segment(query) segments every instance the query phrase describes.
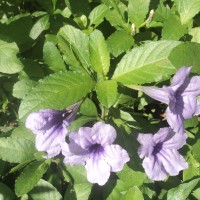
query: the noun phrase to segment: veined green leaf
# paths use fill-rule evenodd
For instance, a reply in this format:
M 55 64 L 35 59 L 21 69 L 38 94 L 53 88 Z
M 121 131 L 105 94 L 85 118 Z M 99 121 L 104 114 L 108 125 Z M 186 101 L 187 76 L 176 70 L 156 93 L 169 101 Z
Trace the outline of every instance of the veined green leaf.
M 49 24 L 49 15 L 44 15 L 46 16 L 41 17 L 33 26 L 30 32 L 30 35 L 29 36 L 33 39 L 35 40 L 42 32 L 48 28 Z
M 170 189 L 167 193 L 167 200 L 183 200 L 187 199 L 187 198 L 192 191 L 198 183 L 200 179 L 198 178 L 196 179 L 195 179 L 187 183 L 183 183 L 178 186 L 178 187 Z
M 129 0 L 128 7 L 128 14 L 131 22 L 134 23 L 137 28 L 144 22 L 148 12 L 149 8 L 150 0 Z
M 94 25 L 97 26 L 102 22 L 104 17 L 105 17 L 107 10 L 108 12 L 108 7 L 106 5 L 102 4 L 100 5 L 95 7 L 91 12 L 88 18 L 90 19 L 90 27 L 92 24 L 96 24 Z
M 122 200 L 130 200 L 131 199 L 144 200 L 143 194 L 142 193 L 137 186 L 133 186 L 135 187 L 130 188 L 126 193 L 121 199 Z
M 78 64 L 79 66 L 80 64 L 85 68 L 86 68 L 90 66 L 89 51 L 89 47 L 88 42 L 89 44 L 89 39 L 87 35 L 80 30 L 73 27 L 74 26 L 67 25 L 63 27 L 62 27 L 58 33 L 58 44 L 60 49 L 63 53 L 64 54 L 66 63 L 73 66 Z M 68 52 L 69 53 L 71 54 L 68 55 Z M 65 49 L 66 47 L 67 49 L 67 50 Z M 75 62 L 75 63 L 72 62 L 76 61 Z
M 34 153 L 36 153 L 36 151 L 34 143 L 29 140 L 22 138 L 6 137 L 8 138 L 1 137 L 0 140 L 0 159 L 12 163 L 20 163 L 25 161 L 30 160 L 34 158 Z
M 164 22 L 162 32 L 162 39 L 165 40 L 179 40 L 187 31 L 186 27 L 183 25 L 181 23 L 180 19 L 175 15 L 170 15 L 168 19 Z
M 183 66 L 192 66 L 192 72 L 195 72 L 200 74 L 200 58 L 199 53 L 200 49 L 200 45 L 199 43 L 189 42 L 184 42 L 186 43 L 182 43 L 176 47 L 172 50 L 169 56 L 169 59 L 173 66 L 175 66 L 177 69 Z
M 118 95 L 117 88 L 118 86 L 116 81 L 110 80 L 107 81 L 99 82 L 96 87 L 97 96 L 99 100 L 104 106 L 108 108 L 112 106 L 117 100 L 119 93 Z
M 2 40 L 0 40 L 0 72 L 2 73 L 13 74 L 18 72 L 22 70 L 23 69 L 23 65 L 17 57 L 16 54 L 19 53 L 19 50 L 16 44 L 17 43 L 11 42 L 13 43 L 8 43 Z
M 105 40 L 102 33 L 100 31 L 96 30 L 95 31 L 91 33 L 89 43 L 90 54 L 91 66 L 95 71 L 104 75 L 105 77 L 107 73 L 108 73 L 110 64 L 110 57 L 106 42 L 105 41 Z
M 41 109 L 49 108 L 54 109 L 63 109 L 72 104 L 76 102 L 86 95 L 94 86 L 94 82 L 89 76 L 77 73 L 69 72 L 58 72 L 41 80 L 36 87 L 32 90 L 30 94 L 28 95 L 23 99 L 19 109 L 19 117 L 22 118 L 26 117 L 28 114 L 34 111 Z
M 27 166 L 22 172 L 16 180 L 15 185 L 15 191 L 18 196 L 22 196 L 22 195 L 27 193 L 36 185 L 43 175 L 47 170 L 49 166 L 50 165 L 46 162 L 42 161 L 35 161 Z
M 130 49 L 134 42 L 134 40 L 132 36 L 126 32 L 124 31 L 116 31 L 112 34 L 111 34 L 107 40 L 107 42 L 108 48 L 111 54 L 116 57 L 123 53 L 124 52 Z
M 193 36 L 192 37 L 191 41 L 194 42 L 200 43 L 200 27 L 196 27 L 189 30 L 189 35 Z
M 66 69 L 66 68 L 63 60 L 58 49 L 57 48 L 52 42 L 47 42 L 44 44 L 43 51 L 43 55 L 44 61 L 49 67 L 51 69 L 56 72 L 59 71 L 67 70 Z
M 174 0 L 175 3 L 178 11 L 179 12 L 182 24 L 185 24 L 197 14 L 200 12 L 200 0 Z
M 150 42 L 141 47 L 135 48 L 129 53 L 124 56 L 121 60 L 117 66 L 113 76 L 112 79 L 116 81 L 118 81 L 124 84 L 140 84 L 152 82 L 162 80 L 162 79 L 167 77 L 172 74 L 175 70 L 175 68 L 172 64 L 168 58 L 170 53 L 174 47 L 181 43 L 177 41 L 159 41 L 157 42 Z
M 62 200 L 62 196 L 61 195 L 58 191 L 53 185 L 46 181 L 42 179 L 39 180 L 39 181 L 29 193 L 28 193 L 32 199 L 37 200 Z

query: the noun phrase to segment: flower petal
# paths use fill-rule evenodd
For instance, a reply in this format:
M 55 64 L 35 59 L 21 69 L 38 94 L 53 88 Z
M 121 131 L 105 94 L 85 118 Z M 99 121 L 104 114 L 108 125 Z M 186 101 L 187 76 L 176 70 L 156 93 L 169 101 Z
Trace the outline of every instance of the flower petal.
M 192 69 L 192 67 L 181 67 L 175 74 L 173 77 L 171 84 L 171 88 L 172 87 L 174 91 L 177 91 L 180 87 L 180 90 L 182 86 L 183 88 L 188 84 L 189 78 L 190 77 L 188 77 Z
M 83 149 L 75 143 L 74 142 L 70 142 L 70 144 L 64 143 L 62 145 L 62 153 L 65 157 L 63 162 L 66 164 L 74 165 L 79 164 L 85 164 L 85 162 L 89 156 L 88 151 L 87 151 Z
M 183 107 L 184 105 L 183 110 L 183 118 L 185 119 L 189 119 L 193 117 L 197 111 L 197 100 L 196 96 L 183 96 Z
M 168 104 L 169 104 L 169 93 L 167 89 L 166 88 L 166 87 L 161 88 L 151 87 L 143 87 L 141 88 L 143 92 L 152 98 L 163 103 Z
M 188 87 L 185 87 L 183 92 L 182 95 L 187 96 L 189 95 L 196 96 L 200 95 L 200 86 L 199 88 L 200 84 L 200 76 L 195 76 L 191 78 L 187 86 Z
M 197 104 L 196 111 L 194 115 L 197 116 L 195 115 L 200 115 L 200 103 L 197 99 Z
M 125 163 L 129 161 L 130 159 L 128 153 L 122 148 L 118 145 L 113 145 L 109 146 L 106 146 L 104 149 L 105 152 L 104 153 L 105 159 L 107 163 L 111 166 L 111 171 L 113 172 L 117 172 L 122 170 Z
M 179 113 L 175 110 L 172 111 L 169 107 L 168 107 L 166 111 L 166 115 L 167 121 L 172 129 L 173 129 L 174 132 L 182 134 L 185 133 L 184 126 L 184 120 L 182 116 L 183 115 Z
M 39 151 L 46 151 L 47 153 L 50 152 L 50 154 L 46 157 L 52 157 L 58 155 L 61 150 L 61 145 L 64 141 L 65 143 L 65 136 L 67 132 L 67 130 L 65 127 L 59 126 L 54 126 L 44 132 L 36 135 L 36 141 L 35 146 L 36 144 L 36 149 Z
M 95 143 L 101 144 L 103 146 L 109 145 L 113 143 L 116 138 L 116 132 L 115 130 L 111 125 L 102 123 L 103 122 L 96 122 L 98 123 L 94 124 L 93 129 L 92 127 L 94 135 L 92 137 L 93 141 L 95 141 Z
M 146 156 L 150 156 L 152 154 L 155 144 L 155 142 L 153 140 L 153 135 L 151 134 L 143 134 L 139 133 L 137 139 L 138 141 L 141 145 L 138 150 L 138 154 L 140 158 L 142 158 Z
M 98 183 L 99 185 L 103 185 L 108 181 L 110 174 L 110 170 L 111 170 L 109 165 L 104 159 L 100 159 L 97 155 L 96 157 L 92 157 L 86 161 L 86 165 L 85 166 L 87 173 L 87 178 L 89 182 L 94 183 Z
M 167 176 L 167 173 L 159 159 L 158 160 L 156 156 L 152 156 L 148 157 L 144 157 L 146 158 L 144 159 L 142 165 L 145 170 L 146 173 L 149 178 L 156 181 L 164 180 Z
M 157 154 L 158 158 L 162 163 L 165 169 L 168 173 L 169 175 L 174 176 L 178 175 L 181 170 L 188 168 L 188 165 L 184 158 L 182 157 L 176 149 L 164 149 L 166 150 L 162 150 Z
M 34 112 L 29 115 L 26 120 L 25 126 L 31 130 L 32 130 L 34 134 L 37 134 L 37 130 L 41 129 L 49 122 L 49 118 L 52 118 L 52 116 L 54 113 L 54 111 L 49 109 L 47 110 L 41 110 L 38 112 Z

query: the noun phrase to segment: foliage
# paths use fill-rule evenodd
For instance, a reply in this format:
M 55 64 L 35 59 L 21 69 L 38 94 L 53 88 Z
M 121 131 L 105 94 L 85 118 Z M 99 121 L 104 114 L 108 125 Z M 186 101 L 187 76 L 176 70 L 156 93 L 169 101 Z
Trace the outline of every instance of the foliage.
M 200 129 L 198 116 L 184 122 L 188 137 L 187 143 L 181 150 L 182 154 L 189 164 L 189 168 L 179 174 L 157 182 L 150 180 L 145 173 L 137 153 L 139 145 L 136 139 L 138 133 L 156 133 L 159 128 L 168 126 L 165 117 L 165 105 L 149 98 L 145 94 L 138 90 L 139 86 L 169 85 L 172 75 L 182 66 L 193 66 L 192 75 L 200 75 L 200 0 L 77 0 L 16 0 L 3 1 L 0 4 L 0 199 L 9 199 L 58 200 L 63 199 L 82 200 L 93 199 L 98 200 L 120 199 L 124 200 L 141 199 L 200 199 L 199 180 L 200 173 L 199 169 L 200 163 L 199 151 L 200 147 Z M 63 155 L 48 159 L 44 158 L 45 153 L 37 151 L 34 145 L 36 136 L 24 126 L 26 118 L 30 113 L 43 109 L 54 109 L 61 110 L 79 101 L 81 102 L 76 118 L 69 126 L 69 131 L 74 131 L 83 126 L 92 126 L 96 120 L 111 124 L 116 129 L 117 137 L 115 143 L 121 145 L 128 153 L 131 159 L 124 167 L 122 171 L 111 175 L 107 183 L 103 186 L 92 184 L 87 181 L 85 169 L 81 166 L 65 166 L 62 161 Z

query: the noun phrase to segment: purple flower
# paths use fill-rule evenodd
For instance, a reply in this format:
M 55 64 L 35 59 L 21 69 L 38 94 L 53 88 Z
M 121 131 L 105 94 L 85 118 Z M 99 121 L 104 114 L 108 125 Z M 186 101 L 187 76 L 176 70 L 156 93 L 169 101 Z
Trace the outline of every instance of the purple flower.
M 35 134 L 36 134 L 36 141 L 35 145 L 37 150 L 39 151 L 43 151 L 47 152 L 47 154 L 46 158 L 51 158 L 59 154 L 61 150 L 61 144 L 65 141 L 65 137 L 68 132 L 67 127 L 74 119 L 76 115 L 76 110 L 78 109 L 79 103 L 71 106 L 66 109 L 61 111 L 49 109 L 43 110 L 39 110 L 41 111 L 31 113 L 27 118 L 25 126 L 29 129 Z
M 166 111 L 166 117 L 169 124 L 174 131 L 180 133 L 184 133 L 184 119 L 188 119 L 195 115 L 199 115 L 200 113 L 200 102 L 198 102 L 197 97 L 200 93 L 200 76 L 195 76 L 191 78 L 189 78 L 189 74 L 192 68 L 193 67 L 182 67 L 177 71 L 172 80 L 171 86 L 163 86 L 163 88 L 149 87 L 143 87 L 142 90 L 144 92 L 151 97 L 155 99 L 168 105 L 168 107 Z
M 104 124 L 98 121 L 92 128 L 86 127 L 81 128 L 77 131 L 70 134 L 69 136 L 70 144 L 63 144 L 62 148 L 62 152 L 65 157 L 64 163 L 72 165 L 79 164 L 85 165 L 87 173 L 87 178 L 89 182 L 93 183 L 97 183 L 100 185 L 104 185 L 107 181 L 110 175 L 110 172 L 117 172 L 122 170 L 125 163 L 129 161 L 130 159 L 127 152 L 118 145 L 112 145 L 116 137 L 116 131 L 112 126 L 108 124 Z
M 155 134 L 139 134 L 137 139 L 141 145 L 138 151 L 140 158 L 144 158 L 142 165 L 144 168 L 146 173 L 150 179 L 158 181 L 166 178 L 168 174 L 172 176 L 174 176 L 178 175 L 179 171 L 188 168 L 188 164 L 187 163 L 177 150 L 179 149 L 185 144 L 187 136 L 184 134 L 174 133 L 172 129 L 170 128 L 162 128 Z

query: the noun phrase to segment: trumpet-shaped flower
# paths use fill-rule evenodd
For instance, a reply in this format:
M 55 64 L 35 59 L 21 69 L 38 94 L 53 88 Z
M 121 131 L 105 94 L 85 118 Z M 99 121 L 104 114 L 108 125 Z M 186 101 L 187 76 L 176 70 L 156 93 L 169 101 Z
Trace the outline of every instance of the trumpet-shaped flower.
M 35 145 L 37 150 L 39 151 L 43 151 L 47 152 L 47 154 L 46 158 L 50 158 L 55 156 L 59 154 L 61 150 L 61 144 L 65 141 L 65 137 L 68 132 L 67 127 L 74 119 L 76 115 L 76 111 L 77 109 L 79 104 L 75 104 L 62 111 L 49 109 L 43 110 L 39 110 L 41 111 L 31 113 L 27 118 L 25 126 L 29 129 L 35 134 L 36 134 L 36 140 Z
M 140 158 L 144 158 L 142 165 L 145 170 L 146 173 L 149 178 L 156 181 L 163 180 L 167 177 L 167 175 L 175 176 L 179 174 L 179 171 L 188 168 L 188 164 L 187 163 L 177 150 L 181 148 L 185 143 L 187 138 L 186 134 L 174 133 L 172 129 L 170 128 L 162 128 L 155 134 L 139 134 L 137 139 L 141 145 L 138 151 Z
M 195 115 L 199 115 L 200 113 L 200 102 L 198 102 L 197 97 L 200 93 L 200 76 L 195 76 L 191 78 L 189 78 L 189 74 L 191 71 L 192 67 L 182 67 L 177 71 L 172 80 L 171 86 L 163 86 L 163 88 L 149 87 L 143 87 L 142 90 L 144 92 L 149 96 L 155 99 L 168 105 L 168 107 L 166 111 L 166 117 L 169 124 L 174 131 L 180 133 L 184 133 L 184 119 L 188 119 Z
M 101 123 L 102 122 L 97 122 L 92 128 L 86 127 L 81 128 L 77 131 L 70 134 L 69 136 L 70 144 L 65 143 L 62 147 L 62 152 L 65 157 L 64 163 L 72 165 L 79 164 L 85 165 L 87 173 L 87 178 L 89 182 L 93 183 L 97 183 L 100 185 L 104 185 L 107 181 L 110 175 L 110 172 L 117 172 L 122 170 L 125 163 L 129 161 L 130 159 L 127 152 L 118 145 L 112 144 L 116 137 L 116 132 L 114 128 L 110 125 Z

